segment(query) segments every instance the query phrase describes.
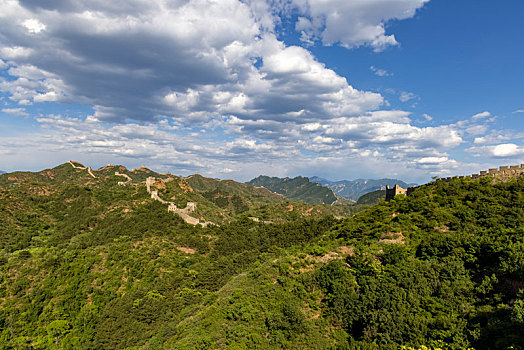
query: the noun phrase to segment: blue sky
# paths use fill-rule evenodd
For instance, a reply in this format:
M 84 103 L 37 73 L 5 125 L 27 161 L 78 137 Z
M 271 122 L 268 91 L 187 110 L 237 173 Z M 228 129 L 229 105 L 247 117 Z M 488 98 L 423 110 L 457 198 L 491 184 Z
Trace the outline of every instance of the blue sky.
M 93 0 L 0 1 L 0 170 L 39 170 L 73 159 L 96 168 L 109 163 L 132 167 L 144 166 L 185 176 L 196 172 L 213 177 L 247 180 L 261 174 L 276 176 L 316 175 L 335 180 L 344 179 L 390 177 L 421 183 L 435 176 L 468 174 L 499 165 L 524 163 L 524 91 L 522 1 L 510 0 L 504 2 L 432 0 L 187 0 L 134 0 L 105 3 Z

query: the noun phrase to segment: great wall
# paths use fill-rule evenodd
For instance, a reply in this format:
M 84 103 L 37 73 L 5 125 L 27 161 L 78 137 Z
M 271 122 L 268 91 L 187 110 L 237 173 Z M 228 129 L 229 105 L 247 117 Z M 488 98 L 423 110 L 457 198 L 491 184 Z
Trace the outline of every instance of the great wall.
M 147 192 L 150 194 L 151 198 L 163 204 L 168 205 L 167 212 L 172 212 L 178 215 L 187 223 L 193 225 L 199 224 L 204 227 L 211 225 L 216 225 L 215 223 L 203 221 L 188 214 L 196 211 L 197 204 L 194 202 L 187 202 L 186 207 L 182 209 L 177 207 L 175 203 L 164 200 L 158 195 L 158 191 L 152 189 L 152 188 L 157 180 L 155 177 L 148 177 L 145 182 Z M 127 180 L 118 182 L 118 186 L 126 186 L 132 183 L 132 178 L 128 175 L 116 171 L 113 175 L 123 177 Z M 82 166 L 76 165 L 71 161 L 67 161 L 74 169 L 87 170 L 88 174 L 94 178 L 98 178 L 93 173 L 91 168 Z M 174 180 L 173 176 L 166 179 L 157 179 L 164 183 L 168 183 Z M 106 169 L 111 166 L 109 163 L 108 165 L 98 170 Z M 75 163 L 82 164 L 77 162 Z
M 480 171 L 480 174 L 474 174 L 466 176 L 458 176 L 442 178 L 439 178 L 439 180 L 448 181 L 459 178 L 460 179 L 465 178 L 478 179 L 484 177 L 493 177 L 499 179 L 503 181 L 512 178 L 517 178 L 524 174 L 524 164 L 519 165 L 507 166 L 502 166 L 499 168 L 492 168 L 485 171 Z
M 118 182 L 118 185 L 123 186 L 125 186 L 131 183 L 133 179 L 126 174 L 122 174 L 118 172 L 115 172 L 115 176 L 119 176 L 124 177 L 127 179 L 125 182 Z
M 185 208 L 181 209 L 176 206 L 173 202 L 166 201 L 159 196 L 157 190 L 152 190 L 151 186 L 155 184 L 156 179 L 153 177 L 146 178 L 146 188 L 152 199 L 164 204 L 168 205 L 168 211 L 178 215 L 187 223 L 194 225 L 200 224 L 204 227 L 217 224 L 211 222 L 201 221 L 197 218 L 191 216 L 188 214 L 196 210 L 197 203 L 192 202 L 188 202 Z M 469 178 L 474 180 L 485 177 L 490 177 L 504 181 L 524 175 L 524 164 L 519 165 L 505 166 L 498 168 L 491 168 L 478 174 L 474 174 L 465 176 L 457 176 L 441 178 L 437 178 L 437 181 L 444 181 L 448 182 L 457 179 Z M 395 198 L 396 195 L 408 195 L 414 191 L 417 186 L 411 187 L 405 189 L 396 184 L 393 188 L 386 187 L 386 193 L 385 200 L 389 201 Z M 67 162 L 75 169 L 86 170 L 91 177 L 97 178 L 93 173 L 91 168 L 82 166 L 75 165 L 71 160 Z M 118 185 L 123 186 L 129 185 L 133 179 L 126 174 L 115 172 L 115 176 L 120 176 L 126 178 L 126 181 L 118 182 Z M 166 179 L 158 179 L 166 184 L 174 180 L 171 176 Z M 101 169 L 109 167 L 108 165 Z
M 156 178 L 152 177 L 148 177 L 146 180 L 146 186 L 147 192 L 152 196 L 150 197 L 162 203 L 168 205 L 168 211 L 179 215 L 185 222 L 190 224 L 195 225 L 199 224 L 205 227 L 209 225 L 217 225 L 212 222 L 201 221 L 197 218 L 191 216 L 187 213 L 195 212 L 197 204 L 194 202 L 187 202 L 186 207 L 182 209 L 177 207 L 173 202 L 166 201 L 159 196 L 157 190 L 152 190 L 151 187 L 156 183 Z M 166 179 L 158 179 L 165 183 L 173 181 L 173 178 Z
M 517 178 L 524 175 L 524 164 L 519 165 L 507 166 L 502 166 L 499 168 L 491 168 L 486 171 L 482 171 L 478 174 L 474 174 L 465 176 L 457 176 L 441 178 L 437 178 L 437 181 L 444 181 L 449 182 L 455 179 L 461 179 L 468 178 L 473 180 L 482 178 L 487 177 L 491 177 L 498 180 L 502 181 L 506 181 L 513 178 Z M 406 189 L 396 185 L 392 188 L 386 187 L 386 201 L 390 201 L 397 195 L 408 195 L 413 192 L 416 187 L 410 187 Z
M 96 177 L 93 173 L 91 167 L 87 167 L 79 166 L 75 165 L 72 161 L 68 161 L 69 164 L 75 169 L 85 170 L 87 169 L 88 174 L 94 178 L 96 178 Z

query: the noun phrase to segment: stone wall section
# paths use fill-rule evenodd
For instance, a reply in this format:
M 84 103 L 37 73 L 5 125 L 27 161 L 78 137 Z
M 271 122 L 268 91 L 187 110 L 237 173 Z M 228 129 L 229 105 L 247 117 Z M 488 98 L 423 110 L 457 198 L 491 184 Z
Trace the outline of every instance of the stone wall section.
M 524 164 L 519 165 L 507 166 L 502 166 L 499 168 L 491 168 L 486 171 L 482 171 L 478 174 L 474 174 L 467 176 L 457 176 L 437 179 L 448 182 L 454 179 L 462 179 L 464 178 L 477 179 L 485 177 L 491 177 L 502 181 L 506 181 L 513 178 L 517 178 L 524 175 Z M 416 187 L 411 187 L 407 189 L 404 189 L 396 184 L 393 188 L 386 187 L 386 201 L 392 200 L 396 195 L 401 194 L 408 195 L 413 192 Z
M 115 176 L 119 176 L 124 177 L 127 179 L 125 182 L 118 182 L 118 185 L 123 186 L 130 184 L 132 181 L 131 177 L 130 177 L 126 174 L 118 173 L 120 172 L 115 172 Z
M 491 168 L 486 171 L 482 171 L 478 174 L 474 174 L 467 176 L 460 176 L 441 178 L 440 180 L 446 181 L 450 181 L 457 178 L 465 178 L 478 179 L 484 177 L 492 177 L 503 181 L 508 180 L 512 178 L 517 178 L 524 175 L 524 164 L 519 165 L 507 166 L 502 166 L 499 168 Z
M 196 209 L 197 204 L 193 202 L 188 202 L 185 208 L 179 208 L 172 202 L 166 201 L 159 196 L 157 190 L 153 190 L 151 189 L 154 184 L 156 180 L 154 177 L 147 177 L 146 180 L 146 187 L 147 191 L 151 196 L 151 198 L 168 205 L 168 211 L 176 214 L 180 216 L 185 222 L 190 224 L 195 225 L 199 224 L 205 227 L 209 225 L 215 225 L 214 223 L 210 222 L 201 221 L 197 218 L 190 216 L 189 213 L 194 212 Z M 174 180 L 173 178 L 169 178 L 167 179 L 158 179 L 166 183 Z
M 147 178 L 146 179 L 146 188 L 148 193 L 151 193 L 151 185 L 154 184 L 155 178 L 153 177 L 149 177 Z
M 389 201 L 393 199 L 397 195 L 406 195 L 408 191 L 408 189 L 405 189 L 396 184 L 393 188 L 389 188 L 389 186 L 386 186 L 386 201 Z
M 160 203 L 168 205 L 168 212 L 172 212 L 178 215 L 187 223 L 194 225 L 200 224 L 204 227 L 211 225 L 217 225 L 212 222 L 201 221 L 197 218 L 190 216 L 189 213 L 195 212 L 197 205 L 195 202 L 188 202 L 185 208 L 179 208 L 172 202 L 166 201 L 159 196 L 157 190 L 151 190 L 156 180 L 153 176 L 146 178 L 146 188 L 152 199 L 160 202 Z M 126 174 L 120 173 L 116 171 L 114 176 L 120 176 L 126 178 L 126 181 L 119 181 L 117 185 L 124 186 L 128 185 L 132 182 L 132 178 Z M 91 168 L 82 166 L 75 165 L 72 161 L 67 161 L 74 169 L 87 170 L 88 174 L 94 178 L 98 178 L 93 173 Z M 158 179 L 166 184 L 174 180 L 173 176 L 166 179 Z M 111 166 L 109 163 L 104 169 Z
M 97 178 L 93 173 L 91 167 L 86 167 L 76 166 L 72 161 L 68 161 L 69 164 L 75 169 L 86 170 L 86 168 L 88 173 L 91 177 L 96 178 Z

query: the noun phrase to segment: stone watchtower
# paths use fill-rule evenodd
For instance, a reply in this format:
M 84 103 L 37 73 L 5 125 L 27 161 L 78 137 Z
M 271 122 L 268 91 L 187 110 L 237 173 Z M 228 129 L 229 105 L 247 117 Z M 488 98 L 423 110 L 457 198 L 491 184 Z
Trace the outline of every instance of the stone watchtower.
M 396 185 L 392 188 L 389 188 L 389 186 L 386 186 L 386 201 L 390 201 L 390 200 L 394 199 L 395 196 L 401 194 L 406 195 L 407 193 L 407 189 L 405 189 L 399 186 L 400 185 Z

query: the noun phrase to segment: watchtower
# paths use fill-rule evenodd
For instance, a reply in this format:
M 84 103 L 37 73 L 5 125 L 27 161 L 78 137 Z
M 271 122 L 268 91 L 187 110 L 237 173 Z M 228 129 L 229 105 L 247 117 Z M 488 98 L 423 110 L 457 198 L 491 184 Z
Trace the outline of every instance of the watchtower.
M 395 196 L 401 194 L 406 195 L 407 193 L 407 189 L 405 189 L 396 184 L 393 188 L 389 188 L 389 186 L 386 186 L 386 201 L 390 201 L 390 200 L 394 199 Z

